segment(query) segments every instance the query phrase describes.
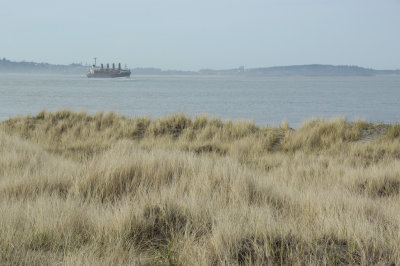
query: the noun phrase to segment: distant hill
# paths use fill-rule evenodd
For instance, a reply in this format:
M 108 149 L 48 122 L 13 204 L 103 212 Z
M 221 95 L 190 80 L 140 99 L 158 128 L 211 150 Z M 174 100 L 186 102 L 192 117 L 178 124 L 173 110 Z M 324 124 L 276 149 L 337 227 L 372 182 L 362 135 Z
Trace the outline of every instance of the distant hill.
M 378 70 L 356 66 L 344 66 L 314 64 L 308 65 L 279 66 L 258 68 L 250 68 L 246 69 L 242 66 L 238 68 L 221 70 L 208 69 L 204 69 L 197 71 L 165 70 L 157 68 L 137 68 L 131 69 L 133 75 L 234 75 L 257 76 L 361 76 L 384 75 L 389 75 L 393 74 L 400 75 L 400 70 Z M 80 64 L 60 65 L 55 65 L 46 63 L 26 62 L 15 62 L 4 58 L 0 60 L 0 73 L 43 73 L 66 74 L 84 74 L 88 66 Z
M 24 61 L 20 62 L 16 62 L 8 60 L 4 58 L 0 60 L 0 72 L 13 73 L 22 73 L 20 72 L 29 73 L 48 73 L 71 74 L 75 74 L 84 73 L 87 67 L 81 64 L 59 65 L 55 65 L 46 63 L 26 62 Z
M 292 75 L 315 76 L 350 76 L 359 75 L 364 76 L 375 75 L 376 71 L 372 69 L 368 69 L 356 66 L 344 66 L 324 65 L 320 65 L 314 64 L 312 65 L 286 66 L 271 67 L 265 68 L 259 68 L 249 69 L 248 73 L 255 75 Z
M 340 66 L 330 65 L 313 64 L 309 65 L 278 66 L 273 67 L 255 68 L 244 69 L 244 67 L 240 67 L 236 69 L 222 70 L 212 70 L 208 69 L 198 71 L 201 73 L 211 75 L 213 74 L 218 75 L 239 75 L 262 76 L 332 76 L 368 76 L 386 74 L 400 74 L 400 70 L 377 70 L 359 67 L 360 66 Z

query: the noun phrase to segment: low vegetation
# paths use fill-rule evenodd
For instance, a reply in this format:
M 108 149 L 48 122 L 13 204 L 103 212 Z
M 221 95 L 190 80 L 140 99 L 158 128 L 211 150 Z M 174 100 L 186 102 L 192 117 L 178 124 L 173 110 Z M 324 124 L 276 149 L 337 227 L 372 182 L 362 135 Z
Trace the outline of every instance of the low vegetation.
M 350 122 L 340 118 L 329 120 L 310 120 L 295 130 L 285 123 L 278 127 L 260 127 L 251 122 L 241 121 L 224 121 L 203 116 L 191 118 L 181 113 L 154 120 L 147 118 L 127 118 L 111 112 L 91 115 L 62 110 L 54 113 L 42 111 L 37 116 L 16 117 L 0 123 L 0 265 L 117 265 L 132 264 L 217 265 L 268 264 L 400 264 L 400 126 L 367 123 L 362 121 Z

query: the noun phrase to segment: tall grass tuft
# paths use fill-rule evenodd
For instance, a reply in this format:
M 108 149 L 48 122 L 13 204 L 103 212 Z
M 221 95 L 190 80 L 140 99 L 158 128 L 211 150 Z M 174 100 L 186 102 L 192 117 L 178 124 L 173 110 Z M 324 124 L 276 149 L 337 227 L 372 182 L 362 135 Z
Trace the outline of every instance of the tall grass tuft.
M 400 264 L 399 200 L 400 190 L 400 144 L 398 125 L 379 125 L 362 121 L 350 122 L 342 118 L 327 120 L 310 120 L 294 131 L 286 122 L 278 127 L 260 127 L 249 121 L 226 121 L 205 116 L 190 117 L 183 114 L 176 114 L 153 120 L 147 117 L 129 118 L 110 112 L 92 114 L 62 110 L 53 113 L 42 111 L 35 116 L 16 117 L 0 123 L 0 265 L 133 265 L 137 264 L 176 265 L 273 265 L 277 264 L 314 265 L 358 264 L 365 265 Z

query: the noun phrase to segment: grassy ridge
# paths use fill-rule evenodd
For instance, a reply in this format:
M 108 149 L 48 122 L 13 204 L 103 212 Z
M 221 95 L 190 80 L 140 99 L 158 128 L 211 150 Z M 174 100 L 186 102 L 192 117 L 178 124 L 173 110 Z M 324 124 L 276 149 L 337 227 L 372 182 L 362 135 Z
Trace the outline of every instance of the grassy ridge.
M 91 115 L 66 111 L 51 113 L 42 111 L 37 116 L 13 118 L 0 123 L 0 264 L 57 264 L 70 265 L 97 264 L 101 265 L 142 263 L 195 265 L 222 264 L 331 264 L 350 263 L 355 264 L 400 263 L 399 204 L 400 182 L 400 127 L 396 125 L 380 125 L 363 122 L 349 122 L 344 119 L 307 121 L 295 131 L 287 125 L 261 128 L 250 122 L 227 122 L 202 116 L 193 118 L 180 114 L 154 120 L 146 118 L 128 118 L 112 113 Z

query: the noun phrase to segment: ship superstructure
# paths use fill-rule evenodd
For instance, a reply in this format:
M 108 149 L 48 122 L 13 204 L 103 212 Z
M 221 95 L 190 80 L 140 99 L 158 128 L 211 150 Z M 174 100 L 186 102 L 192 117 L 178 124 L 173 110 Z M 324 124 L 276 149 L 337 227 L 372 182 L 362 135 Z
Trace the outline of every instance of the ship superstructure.
M 94 58 L 94 63 L 86 72 L 87 77 L 90 78 L 109 78 L 126 77 L 130 77 L 131 73 L 131 71 L 125 67 L 123 70 L 120 65 L 122 64 L 118 63 L 118 67 L 116 68 L 114 63 L 113 63 L 111 68 L 107 62 L 106 67 L 103 66 L 103 64 L 99 64 L 101 65 L 99 66 L 96 65 L 96 59 L 98 58 Z

